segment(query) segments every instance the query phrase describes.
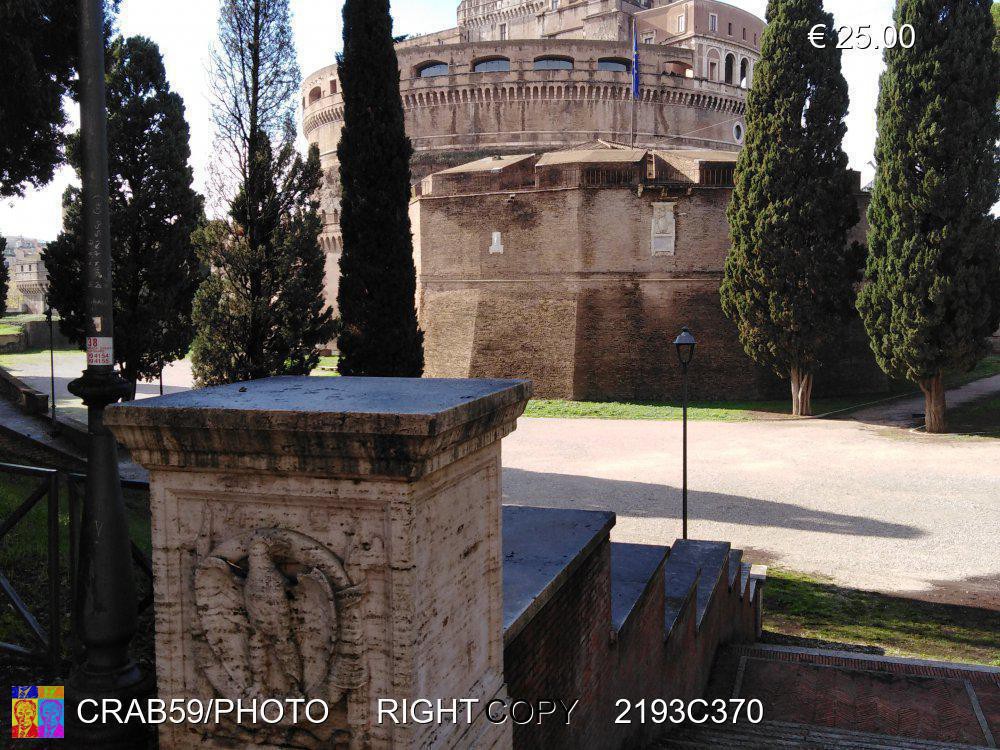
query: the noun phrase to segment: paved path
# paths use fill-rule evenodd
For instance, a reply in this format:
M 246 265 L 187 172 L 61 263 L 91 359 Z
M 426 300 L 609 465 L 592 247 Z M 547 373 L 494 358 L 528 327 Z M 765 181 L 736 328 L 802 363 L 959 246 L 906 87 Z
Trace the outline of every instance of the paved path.
M 749 559 L 831 577 L 845 586 L 891 592 L 919 593 L 926 597 L 1000 608 L 1000 440 L 933 436 L 849 421 L 797 420 L 748 423 L 691 422 L 690 427 L 690 526 L 692 538 L 727 540 L 747 551 Z M 503 445 L 505 502 L 615 511 L 619 520 L 612 534 L 614 541 L 668 544 L 681 535 L 681 426 L 679 422 L 524 419 Z
M 899 426 L 909 426 L 923 421 L 915 415 L 922 415 L 925 410 L 925 401 L 922 394 L 912 398 L 898 399 L 886 404 L 880 404 L 851 414 L 849 419 L 866 423 Z M 1000 393 L 1000 375 L 980 379 L 947 392 L 947 404 L 949 408 L 965 404 L 978 399 Z
M 55 386 L 57 411 L 64 416 L 68 416 L 82 422 L 86 422 L 86 410 L 80 401 L 68 391 L 67 385 L 80 375 L 86 366 L 86 354 L 81 351 L 56 351 L 55 356 Z M 44 394 L 51 393 L 49 352 L 47 351 L 0 356 L 0 365 L 29 386 Z M 192 388 L 193 379 L 190 360 L 182 360 L 171 364 L 164 369 L 164 393 L 171 393 Z M 159 395 L 159 381 L 137 384 L 137 398 L 146 398 Z

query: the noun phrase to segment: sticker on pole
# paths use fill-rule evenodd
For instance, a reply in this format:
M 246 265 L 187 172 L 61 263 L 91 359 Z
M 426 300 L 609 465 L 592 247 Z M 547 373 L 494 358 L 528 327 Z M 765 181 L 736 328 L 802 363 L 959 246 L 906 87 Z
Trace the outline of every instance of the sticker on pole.
M 86 343 L 87 355 L 87 362 L 88 366 L 113 366 L 113 338 L 107 337 L 87 337 Z

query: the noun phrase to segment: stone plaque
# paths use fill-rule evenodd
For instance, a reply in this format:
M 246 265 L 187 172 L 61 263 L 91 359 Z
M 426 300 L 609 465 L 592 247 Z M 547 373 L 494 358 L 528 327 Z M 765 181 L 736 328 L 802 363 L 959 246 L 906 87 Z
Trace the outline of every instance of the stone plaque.
M 653 256 L 674 256 L 676 240 L 676 223 L 674 211 L 675 203 L 671 202 L 652 203 L 653 212 L 651 232 L 651 251 Z

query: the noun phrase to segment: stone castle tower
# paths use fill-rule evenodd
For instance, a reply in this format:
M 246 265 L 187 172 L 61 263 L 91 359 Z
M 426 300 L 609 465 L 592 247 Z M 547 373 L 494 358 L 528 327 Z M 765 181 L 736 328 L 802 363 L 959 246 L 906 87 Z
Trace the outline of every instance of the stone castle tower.
M 642 147 L 738 150 L 743 138 L 746 89 L 751 85 L 764 23 L 760 18 L 717 0 L 461 0 L 455 28 L 405 40 L 397 47 L 407 130 L 414 144 L 413 179 L 487 155 L 549 151 L 599 139 Z M 302 86 L 303 128 L 308 141 L 318 146 L 326 176 L 320 202 L 325 226 L 321 241 L 327 257 L 327 299 L 336 306 L 341 246 L 337 146 L 343 121 L 343 105 L 335 64 L 308 75 Z M 634 103 L 631 96 L 632 32 L 640 41 L 640 98 Z

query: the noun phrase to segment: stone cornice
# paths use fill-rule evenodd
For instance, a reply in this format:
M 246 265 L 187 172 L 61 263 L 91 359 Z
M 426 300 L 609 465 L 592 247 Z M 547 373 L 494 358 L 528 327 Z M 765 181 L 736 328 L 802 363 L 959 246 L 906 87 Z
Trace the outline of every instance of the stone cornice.
M 152 470 L 265 471 L 326 476 L 377 476 L 400 480 L 416 480 L 488 445 L 512 431 L 531 394 L 530 381 L 284 377 L 198 390 L 109 407 L 104 421 L 140 464 Z

